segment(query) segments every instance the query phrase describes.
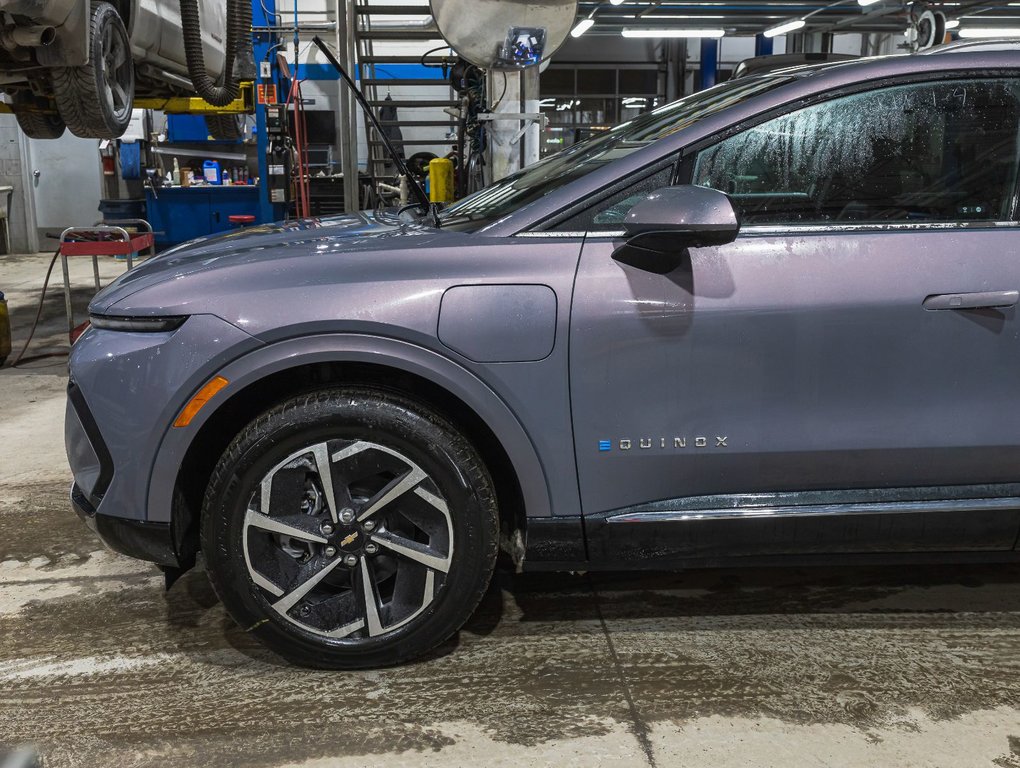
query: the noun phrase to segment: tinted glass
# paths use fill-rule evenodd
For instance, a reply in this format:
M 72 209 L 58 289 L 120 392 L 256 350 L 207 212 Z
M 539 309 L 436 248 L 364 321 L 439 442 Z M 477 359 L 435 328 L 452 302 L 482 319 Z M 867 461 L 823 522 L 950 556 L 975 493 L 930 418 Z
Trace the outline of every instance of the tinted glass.
M 744 224 L 845 222 L 852 223 L 993 221 L 1010 219 L 1016 183 L 1020 94 L 1016 80 L 956 81 L 906 85 L 848 96 L 800 109 L 733 136 L 698 154 L 693 182 L 728 192 L 742 212 Z
M 789 82 L 787 76 L 768 76 L 729 82 L 660 107 L 539 161 L 525 169 L 502 179 L 446 208 L 441 215 L 442 226 L 455 229 L 472 230 L 490 223 L 617 159 L 624 157 L 656 140 L 676 132 L 726 108 Z
M 559 69 L 551 67 L 540 75 L 540 92 L 544 95 L 573 95 L 575 91 L 575 69 Z
M 627 95 L 633 94 L 640 95 L 658 92 L 658 72 L 653 69 L 620 69 L 619 74 L 619 93 Z
M 578 92 L 582 94 L 616 94 L 616 69 L 584 69 L 577 72 L 577 84 Z

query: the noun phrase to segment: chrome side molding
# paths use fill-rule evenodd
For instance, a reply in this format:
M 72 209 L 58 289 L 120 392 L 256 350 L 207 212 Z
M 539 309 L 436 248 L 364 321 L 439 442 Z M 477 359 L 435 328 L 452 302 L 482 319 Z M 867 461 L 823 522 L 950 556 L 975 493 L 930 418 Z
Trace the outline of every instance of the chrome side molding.
M 1020 497 L 1001 497 L 994 498 L 846 503 L 764 506 L 724 507 L 696 509 L 663 509 L 660 503 L 657 509 L 644 511 L 637 509 L 607 516 L 606 523 L 685 522 L 705 520 L 727 520 L 765 518 L 811 517 L 845 515 L 863 515 L 950 512 L 972 512 L 1011 509 L 1020 509 Z

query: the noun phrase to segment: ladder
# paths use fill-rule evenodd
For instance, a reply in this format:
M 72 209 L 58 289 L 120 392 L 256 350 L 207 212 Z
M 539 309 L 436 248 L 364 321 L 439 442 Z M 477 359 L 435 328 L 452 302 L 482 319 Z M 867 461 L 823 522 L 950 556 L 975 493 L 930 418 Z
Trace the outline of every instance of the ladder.
M 406 161 L 417 152 L 427 149 L 441 156 L 456 146 L 457 119 L 450 114 L 443 119 L 416 117 L 413 111 L 457 108 L 461 103 L 448 80 L 420 77 L 393 77 L 410 64 L 428 64 L 441 65 L 444 59 L 452 65 L 454 58 L 438 52 L 427 56 L 377 53 L 375 43 L 428 41 L 442 38 L 434 27 L 422 28 L 420 24 L 401 26 L 379 22 L 373 27 L 372 20 L 387 16 L 419 16 L 422 22 L 431 15 L 427 0 L 414 4 L 392 5 L 366 0 L 354 0 L 355 23 L 356 62 L 359 84 L 367 100 L 378 115 L 383 106 L 395 107 L 398 119 L 381 121 L 384 126 L 399 125 L 403 133 L 402 146 Z M 374 190 L 380 180 L 393 182 L 395 172 L 382 141 L 366 118 L 365 133 L 368 145 L 367 170 Z M 445 86 L 445 93 L 438 99 L 434 93 L 427 98 L 415 97 L 414 92 L 436 91 L 437 86 Z M 399 98 L 387 100 L 386 95 L 395 88 L 400 90 Z

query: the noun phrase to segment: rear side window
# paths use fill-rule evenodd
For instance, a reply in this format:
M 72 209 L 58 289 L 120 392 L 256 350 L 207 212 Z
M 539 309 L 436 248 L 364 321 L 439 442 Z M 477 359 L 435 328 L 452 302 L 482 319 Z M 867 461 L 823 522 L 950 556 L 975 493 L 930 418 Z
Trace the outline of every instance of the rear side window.
M 692 182 L 728 192 L 742 213 L 743 224 L 862 223 L 999 221 L 1011 219 L 1017 176 L 1020 123 L 1020 87 L 1012 79 L 986 79 L 903 85 L 838 98 L 801 109 L 752 127 L 698 153 Z

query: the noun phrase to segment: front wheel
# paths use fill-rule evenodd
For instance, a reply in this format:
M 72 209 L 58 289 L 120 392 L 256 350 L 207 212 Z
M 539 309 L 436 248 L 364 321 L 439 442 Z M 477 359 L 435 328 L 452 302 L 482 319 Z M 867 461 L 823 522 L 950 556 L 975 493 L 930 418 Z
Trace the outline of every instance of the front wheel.
M 237 436 L 219 461 L 208 486 L 203 510 L 202 543 L 212 584 L 233 619 L 293 663 L 324 668 L 359 668 L 395 664 L 427 652 L 459 629 L 480 601 L 492 574 L 497 551 L 497 512 L 491 480 L 475 449 L 455 427 L 429 408 L 400 396 L 374 389 L 328 389 L 288 400 L 255 419 Z

